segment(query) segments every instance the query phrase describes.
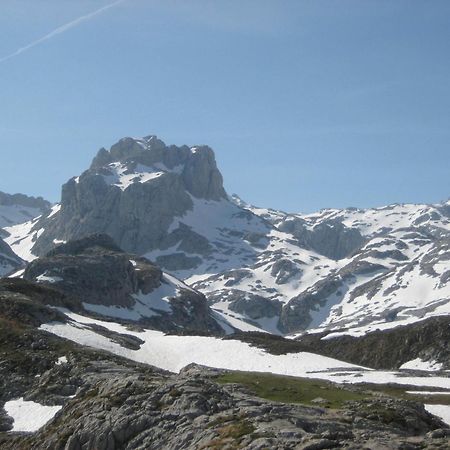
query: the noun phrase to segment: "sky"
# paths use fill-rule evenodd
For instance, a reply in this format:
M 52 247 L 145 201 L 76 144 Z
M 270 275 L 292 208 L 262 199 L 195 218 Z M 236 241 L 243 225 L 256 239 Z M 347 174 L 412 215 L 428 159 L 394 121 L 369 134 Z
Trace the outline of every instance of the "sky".
M 328 207 L 371 207 L 394 203 L 435 203 L 450 197 L 450 1 L 444 0 L 122 0 L 0 0 L 0 191 L 24 193 L 58 201 L 62 183 L 85 170 L 100 147 L 108 147 L 124 136 L 156 135 L 168 144 L 212 146 L 228 193 L 236 193 L 251 204 L 290 211 L 309 212 Z

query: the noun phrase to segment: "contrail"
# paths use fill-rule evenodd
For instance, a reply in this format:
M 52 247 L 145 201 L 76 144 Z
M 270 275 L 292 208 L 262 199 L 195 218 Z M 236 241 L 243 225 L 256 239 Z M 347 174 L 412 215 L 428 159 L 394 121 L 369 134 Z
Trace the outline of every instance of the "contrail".
M 80 17 L 57 28 L 49 33 L 25 46 L 20 48 L 14 52 L 4 57 L 0 58 L 0 63 L 2 63 L 25 52 L 38 45 L 72 28 L 77 26 L 81 23 L 87 21 L 109 9 L 127 0 L 118 0 L 97 10 L 85 15 Z

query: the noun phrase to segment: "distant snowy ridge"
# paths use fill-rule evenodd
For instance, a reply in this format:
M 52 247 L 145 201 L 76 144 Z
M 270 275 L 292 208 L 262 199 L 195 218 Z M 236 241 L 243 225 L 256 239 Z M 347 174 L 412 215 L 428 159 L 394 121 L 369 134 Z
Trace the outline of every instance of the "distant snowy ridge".
M 39 198 L 31 197 L 21 194 L 13 194 L 13 195 L 0 192 L 0 229 L 8 227 L 28 221 L 35 218 L 45 212 L 50 208 L 50 203 L 40 197 Z M 0 238 L 2 235 L 0 231 Z

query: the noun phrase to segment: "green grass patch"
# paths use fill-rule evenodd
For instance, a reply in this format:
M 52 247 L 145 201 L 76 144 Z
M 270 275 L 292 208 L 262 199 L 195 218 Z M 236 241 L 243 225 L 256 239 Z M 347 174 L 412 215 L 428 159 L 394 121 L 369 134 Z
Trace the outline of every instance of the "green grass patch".
M 358 386 L 374 393 L 380 393 L 392 397 L 420 402 L 420 403 L 433 404 L 450 405 L 450 395 L 442 394 L 444 395 L 428 394 L 410 394 L 406 391 L 418 391 L 422 390 L 428 392 L 436 391 L 437 392 L 442 392 L 447 390 L 445 389 L 433 388 L 427 387 L 396 385 L 363 384 Z M 449 380 L 449 386 L 450 384 L 450 378 Z
M 361 400 L 370 397 L 370 394 L 358 392 L 353 388 L 348 388 L 325 381 L 321 380 L 283 376 L 265 373 L 243 372 L 228 372 L 216 378 L 217 382 L 222 384 L 233 383 L 237 383 L 246 387 L 257 396 L 269 400 L 285 403 L 298 403 L 313 406 L 319 406 L 337 409 L 341 407 L 345 401 L 354 400 Z M 324 399 L 324 403 L 317 403 L 312 401 L 319 398 Z
M 217 377 L 216 381 L 221 384 L 234 383 L 243 385 L 257 396 L 266 399 L 283 403 L 298 403 L 310 406 L 328 407 L 334 409 L 340 409 L 345 401 L 369 399 L 379 395 L 408 400 L 412 400 L 420 403 L 450 405 L 450 395 L 408 394 L 407 391 L 434 391 L 444 391 L 444 389 L 423 388 L 403 385 L 382 385 L 374 384 L 340 385 L 323 380 L 283 376 L 269 373 L 247 372 L 228 372 Z M 322 398 L 327 402 L 319 403 L 312 401 L 318 398 Z

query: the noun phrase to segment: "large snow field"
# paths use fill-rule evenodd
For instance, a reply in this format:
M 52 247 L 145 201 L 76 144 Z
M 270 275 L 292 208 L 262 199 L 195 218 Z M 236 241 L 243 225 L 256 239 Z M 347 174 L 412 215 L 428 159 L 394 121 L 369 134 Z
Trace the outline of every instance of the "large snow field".
M 381 371 L 369 369 L 312 353 L 302 352 L 283 355 L 273 355 L 237 340 L 224 340 L 212 337 L 167 335 L 156 330 L 131 331 L 121 324 L 97 320 L 66 311 L 63 312 L 71 319 L 68 323 L 54 322 L 42 325 L 41 329 L 81 344 L 108 351 L 132 360 L 152 365 L 173 372 L 178 372 L 188 364 L 193 363 L 223 369 L 272 373 L 283 375 L 323 379 L 343 383 L 370 383 L 381 384 L 392 383 L 450 389 L 450 378 L 443 376 L 430 376 L 426 372 L 422 376 L 410 375 L 404 371 Z M 89 328 L 89 324 L 100 325 L 114 332 L 136 336 L 145 342 L 139 350 L 126 349 L 105 336 L 101 336 Z

